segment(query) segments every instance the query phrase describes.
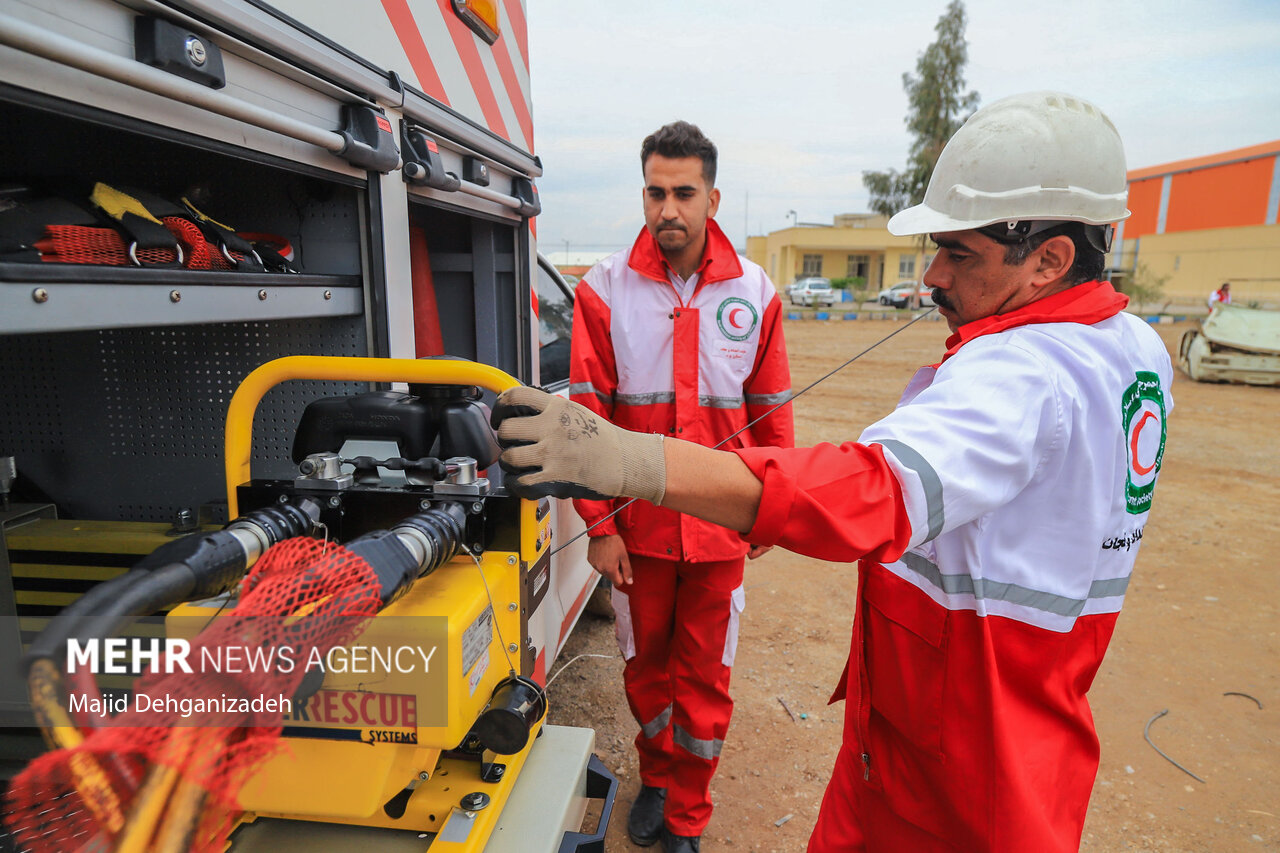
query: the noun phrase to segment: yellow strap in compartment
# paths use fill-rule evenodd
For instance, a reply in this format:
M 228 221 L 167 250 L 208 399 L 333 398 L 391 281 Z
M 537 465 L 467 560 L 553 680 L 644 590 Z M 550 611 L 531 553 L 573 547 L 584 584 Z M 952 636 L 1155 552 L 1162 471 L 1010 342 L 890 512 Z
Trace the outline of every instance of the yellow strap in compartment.
M 95 184 L 90 200 L 114 219 L 118 221 L 122 219 L 125 213 L 130 213 L 159 225 L 163 225 L 160 220 L 153 216 L 138 199 L 100 182 Z

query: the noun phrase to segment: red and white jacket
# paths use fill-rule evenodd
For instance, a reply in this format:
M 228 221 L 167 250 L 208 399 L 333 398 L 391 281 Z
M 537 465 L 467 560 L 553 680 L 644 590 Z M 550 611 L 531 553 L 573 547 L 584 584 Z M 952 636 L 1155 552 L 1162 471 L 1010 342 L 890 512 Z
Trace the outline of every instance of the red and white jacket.
M 654 238 L 644 228 L 630 250 L 619 251 L 591 269 L 576 287 L 570 375 L 570 398 L 630 430 L 664 434 L 712 447 L 790 396 L 790 375 L 782 328 L 781 304 L 776 289 L 759 266 L 739 256 L 714 220 L 708 220 L 706 246 L 692 297 L 684 302 L 670 279 L 671 272 Z M 590 531 L 591 537 L 621 533 L 629 552 L 661 558 L 697 562 L 727 560 L 743 556 L 748 549 L 736 532 L 638 500 Z M 793 447 L 792 406 L 784 406 L 723 445 L 726 450 L 759 446 Z M 589 527 L 627 501 L 574 501 L 575 507 Z
M 844 744 L 860 770 L 850 795 L 860 813 L 822 816 L 875 831 L 875 809 L 883 808 L 939 839 L 938 850 L 1076 851 L 1098 762 L 1099 746 L 1086 697 L 1112 633 L 1140 544 L 1164 448 L 1172 372 L 1166 347 L 1146 323 L 1121 311 L 1128 300 L 1105 283 L 1091 281 L 1012 312 L 967 324 L 949 339 L 945 360 L 916 373 L 894 412 L 866 429 L 857 443 L 787 451 L 743 450 L 738 453 L 765 485 L 759 518 L 748 539 L 835 561 L 860 560 L 858 602 L 850 659 L 834 698 L 847 699 Z

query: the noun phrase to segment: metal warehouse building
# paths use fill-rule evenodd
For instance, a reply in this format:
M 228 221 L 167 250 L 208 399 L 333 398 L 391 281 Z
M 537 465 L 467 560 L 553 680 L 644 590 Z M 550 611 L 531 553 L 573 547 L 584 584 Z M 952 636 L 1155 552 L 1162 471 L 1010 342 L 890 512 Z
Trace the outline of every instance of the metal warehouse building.
M 1264 144 L 1131 171 L 1129 175 L 1129 207 L 1133 215 L 1118 228 L 1112 267 L 1129 271 L 1141 264 L 1157 277 L 1169 276 L 1164 288 L 1165 298 L 1175 302 L 1203 304 L 1211 290 L 1229 281 L 1237 304 L 1260 303 L 1280 307 L 1280 229 L 1277 216 L 1280 205 L 1280 139 Z

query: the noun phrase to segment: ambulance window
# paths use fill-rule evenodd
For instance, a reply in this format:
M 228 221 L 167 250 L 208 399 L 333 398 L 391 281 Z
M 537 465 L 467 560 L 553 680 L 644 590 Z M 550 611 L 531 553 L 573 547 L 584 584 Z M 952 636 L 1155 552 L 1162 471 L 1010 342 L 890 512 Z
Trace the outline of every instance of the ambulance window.
M 540 385 L 550 389 L 567 384 L 569 376 L 570 352 L 570 340 L 573 318 L 573 294 L 559 273 L 545 258 L 539 257 L 536 284 L 540 333 Z

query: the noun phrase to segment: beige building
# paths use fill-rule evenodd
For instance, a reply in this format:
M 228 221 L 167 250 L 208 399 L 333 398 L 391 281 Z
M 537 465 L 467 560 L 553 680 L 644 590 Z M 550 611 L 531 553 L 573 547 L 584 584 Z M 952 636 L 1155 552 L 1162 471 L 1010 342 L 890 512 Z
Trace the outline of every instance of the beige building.
M 1161 303 L 1192 308 L 1204 307 L 1209 292 L 1230 281 L 1236 303 L 1280 308 L 1280 139 L 1269 143 L 1128 172 L 1132 216 L 1116 230 L 1114 249 L 1107 265 L 1116 279 L 1141 269 L 1149 279 L 1164 279 Z M 780 289 L 806 274 L 835 278 L 862 276 L 872 294 L 901 280 L 919 280 L 931 256 L 932 244 L 921 245 L 919 238 L 893 236 L 886 230 L 886 218 L 872 214 L 838 215 L 831 226 L 802 224 L 761 236 L 747 237 L 747 257 L 761 265 Z
M 929 258 L 918 237 L 895 237 L 886 230 L 887 218 L 873 214 L 844 214 L 836 216 L 832 226 L 801 224 L 762 236 L 748 236 L 746 257 L 762 266 L 779 289 L 804 276 L 822 276 L 832 279 L 860 276 L 865 279 L 867 289 L 876 292 L 901 280 L 918 280 Z

